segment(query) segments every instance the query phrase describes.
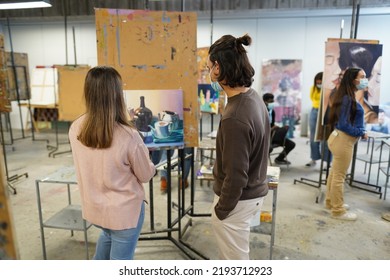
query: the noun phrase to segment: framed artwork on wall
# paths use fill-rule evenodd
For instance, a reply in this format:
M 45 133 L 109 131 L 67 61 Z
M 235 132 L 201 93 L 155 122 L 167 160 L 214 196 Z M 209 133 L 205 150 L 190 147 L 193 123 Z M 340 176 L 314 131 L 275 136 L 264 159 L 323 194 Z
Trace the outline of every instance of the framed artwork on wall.
M 270 93 L 274 94 L 275 104 L 275 121 L 284 125 L 288 125 L 290 128 L 288 134 L 288 138 L 293 138 L 294 125 L 300 121 L 301 109 L 302 91 L 301 93 L 302 60 L 298 59 L 267 59 L 262 61 L 262 83 L 261 94 Z

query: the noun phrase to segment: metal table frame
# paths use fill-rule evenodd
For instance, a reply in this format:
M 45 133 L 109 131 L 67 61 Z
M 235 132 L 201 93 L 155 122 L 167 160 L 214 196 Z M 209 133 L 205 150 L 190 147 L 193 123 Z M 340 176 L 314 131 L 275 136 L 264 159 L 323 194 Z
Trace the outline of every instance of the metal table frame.
M 89 259 L 88 237 L 87 230 L 93 225 L 83 219 L 82 216 L 81 206 L 79 205 L 72 204 L 70 189 L 70 184 L 76 185 L 77 181 L 75 177 L 75 172 L 73 167 L 65 167 L 58 170 L 44 178 L 36 180 L 36 189 L 38 210 L 40 227 L 43 257 L 46 261 L 47 257 L 44 228 L 52 228 L 70 230 L 73 237 L 73 231 L 83 231 L 84 233 L 86 255 L 86 259 Z M 42 204 L 40 190 L 40 184 L 43 183 L 66 184 L 67 186 L 68 205 L 48 219 L 44 221 L 42 210 Z

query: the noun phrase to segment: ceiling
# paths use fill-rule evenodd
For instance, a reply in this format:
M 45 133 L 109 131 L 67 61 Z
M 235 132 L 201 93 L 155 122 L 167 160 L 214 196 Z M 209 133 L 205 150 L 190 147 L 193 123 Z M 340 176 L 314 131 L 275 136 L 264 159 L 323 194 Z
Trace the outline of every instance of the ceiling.
M 73 17 L 77 18 L 90 17 L 94 17 L 94 8 L 101 8 L 154 10 L 177 11 L 195 11 L 200 15 L 210 15 L 210 11 L 218 13 L 225 12 L 225 13 L 250 11 L 252 14 L 254 11 L 267 12 L 283 11 L 285 12 L 301 10 L 308 10 L 308 11 L 328 9 L 350 9 L 358 4 L 360 8 L 369 7 L 390 7 L 390 0 L 51 0 L 52 8 L 33 9 L 5 10 L 0 11 L 0 19 L 10 18 L 15 19 L 53 19 L 63 17 Z

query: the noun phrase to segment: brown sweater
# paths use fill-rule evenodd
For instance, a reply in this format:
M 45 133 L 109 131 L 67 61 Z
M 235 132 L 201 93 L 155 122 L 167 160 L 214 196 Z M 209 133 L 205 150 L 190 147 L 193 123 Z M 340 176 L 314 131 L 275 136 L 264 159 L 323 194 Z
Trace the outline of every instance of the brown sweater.
M 218 128 L 216 143 L 216 160 L 213 171 L 214 177 L 214 191 L 219 197 L 219 201 L 215 207 L 216 216 L 221 220 L 225 219 L 235 207 L 239 200 L 247 200 L 265 196 L 268 192 L 267 176 L 267 172 L 270 132 L 270 126 L 268 112 L 264 103 L 256 91 L 250 89 L 246 92 L 229 98 Z

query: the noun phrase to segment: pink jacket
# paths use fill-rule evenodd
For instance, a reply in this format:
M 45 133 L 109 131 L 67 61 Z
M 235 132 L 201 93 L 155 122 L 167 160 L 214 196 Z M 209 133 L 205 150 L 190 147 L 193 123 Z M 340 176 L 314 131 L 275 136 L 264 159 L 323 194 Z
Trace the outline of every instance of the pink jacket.
M 149 152 L 140 136 L 136 130 L 118 124 L 115 130 L 112 144 L 110 148 L 104 149 L 94 149 L 85 146 L 76 139 L 85 116 L 82 116 L 76 120 L 72 124 L 69 131 L 69 135 L 75 167 L 78 184 L 80 190 L 83 218 L 96 225 L 113 230 L 119 230 L 132 228 L 136 227 L 140 213 L 142 203 L 145 199 L 145 195 L 143 184 L 148 182 L 155 175 L 155 167 L 149 157 Z

